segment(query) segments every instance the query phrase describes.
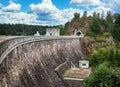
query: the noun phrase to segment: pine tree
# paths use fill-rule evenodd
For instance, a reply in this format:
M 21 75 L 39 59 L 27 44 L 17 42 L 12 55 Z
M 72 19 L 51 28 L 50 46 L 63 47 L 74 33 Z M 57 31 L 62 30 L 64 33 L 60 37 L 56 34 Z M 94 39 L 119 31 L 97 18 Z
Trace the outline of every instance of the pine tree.
M 105 16 L 104 11 L 104 9 L 101 14 L 101 19 L 104 19 Z
M 80 18 L 80 14 L 78 13 L 74 13 L 74 19 L 79 19 Z
M 85 18 L 87 18 L 87 11 L 84 11 L 83 16 Z
M 93 14 L 93 18 L 96 18 L 97 16 L 96 12 L 94 10 Z

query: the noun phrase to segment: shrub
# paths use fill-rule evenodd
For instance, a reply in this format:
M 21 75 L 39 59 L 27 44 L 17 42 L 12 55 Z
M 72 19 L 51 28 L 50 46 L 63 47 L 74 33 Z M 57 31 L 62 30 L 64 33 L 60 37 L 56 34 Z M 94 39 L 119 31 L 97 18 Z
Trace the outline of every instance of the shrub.
M 96 37 L 96 34 L 92 32 L 86 32 L 86 36 Z
M 105 40 L 101 38 L 96 38 L 95 41 L 98 42 L 105 42 Z
M 103 36 L 106 37 L 110 37 L 111 35 L 111 33 L 107 32 L 103 33 Z
M 113 67 L 109 67 L 109 64 L 107 62 L 103 62 L 105 63 L 98 65 L 100 66 L 95 67 L 95 68 L 93 72 L 84 82 L 84 86 L 82 87 L 119 87 L 120 83 L 120 73 L 118 73 L 120 70 L 118 67 L 117 70 L 112 68 Z
M 93 32 L 97 34 L 100 33 L 100 28 L 101 30 L 100 25 L 98 20 L 93 20 L 92 25 L 91 23 L 90 28 L 91 32 Z

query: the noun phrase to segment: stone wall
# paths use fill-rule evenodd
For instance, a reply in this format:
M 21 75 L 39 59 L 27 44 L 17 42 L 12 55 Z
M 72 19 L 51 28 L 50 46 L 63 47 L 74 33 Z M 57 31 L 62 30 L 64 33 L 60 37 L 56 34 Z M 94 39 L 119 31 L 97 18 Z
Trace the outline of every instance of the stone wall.
M 0 87 L 66 87 L 66 83 L 60 78 L 58 74 L 56 74 L 55 69 L 59 66 L 64 63 L 70 63 L 74 64 L 80 60 L 83 57 L 81 45 L 82 39 L 74 38 L 75 39 L 70 38 L 68 39 L 56 39 L 37 41 L 24 44 L 16 48 L 10 52 L 0 65 Z M 66 70 L 66 67 L 64 67 L 60 70 Z M 65 64 L 68 65 L 67 68 L 72 66 L 69 65 L 71 64 Z M 61 75 L 62 75 L 62 73 L 58 73 Z

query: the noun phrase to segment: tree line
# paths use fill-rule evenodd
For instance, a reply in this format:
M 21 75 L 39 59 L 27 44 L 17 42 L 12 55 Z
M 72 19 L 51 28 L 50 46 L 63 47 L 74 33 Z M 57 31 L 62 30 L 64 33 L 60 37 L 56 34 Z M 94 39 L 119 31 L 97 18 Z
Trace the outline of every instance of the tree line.
M 34 35 L 38 30 L 41 35 L 45 35 L 46 33 L 46 28 L 55 27 L 53 28 L 58 27 L 60 26 L 45 26 L 37 25 L 33 25 L 19 24 L 0 24 L 0 35 L 14 36 L 21 35 Z
M 89 31 L 85 32 L 88 33 L 92 33 L 92 35 L 94 34 L 98 35 L 99 34 L 104 34 L 102 33 L 107 32 L 109 33 L 113 36 L 115 41 L 120 41 L 120 36 L 119 38 L 120 34 L 120 14 L 114 13 L 116 14 L 112 14 L 110 11 L 106 12 L 107 13 L 105 16 L 105 14 L 104 10 L 101 14 L 94 11 L 92 15 L 93 16 L 88 16 L 87 10 L 86 12 L 85 10 L 82 16 L 80 16 L 80 13 L 74 13 L 74 15 L 73 19 L 69 22 L 66 23 L 64 29 L 62 33 L 64 34 L 66 31 L 66 30 L 68 27 L 69 26 L 74 23 L 80 21 L 82 21 L 80 25 L 80 27 L 84 27 L 85 24 L 83 24 L 84 22 L 89 21 L 88 19 L 92 20 L 92 23 L 89 24 Z

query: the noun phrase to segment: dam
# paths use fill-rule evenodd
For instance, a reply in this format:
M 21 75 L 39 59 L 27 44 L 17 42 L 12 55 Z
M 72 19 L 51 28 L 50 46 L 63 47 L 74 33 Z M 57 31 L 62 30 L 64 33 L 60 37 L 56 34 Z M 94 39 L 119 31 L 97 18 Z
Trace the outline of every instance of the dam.
M 86 53 L 86 47 L 85 49 L 84 39 L 79 36 L 53 36 L 49 37 L 45 36 L 22 36 L 20 37 L 16 37 L 12 38 L 12 37 L 0 42 L 0 87 L 70 87 L 69 84 L 70 83 L 65 82 L 63 78 L 63 73 L 69 68 L 78 63 L 79 60 L 83 58 Z

